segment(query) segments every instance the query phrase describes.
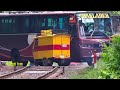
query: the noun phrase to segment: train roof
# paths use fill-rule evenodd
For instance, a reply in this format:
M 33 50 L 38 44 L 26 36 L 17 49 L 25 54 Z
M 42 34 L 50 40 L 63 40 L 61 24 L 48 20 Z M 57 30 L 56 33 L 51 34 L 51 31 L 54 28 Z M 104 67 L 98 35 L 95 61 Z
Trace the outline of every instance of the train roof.
M 84 13 L 91 13 L 98 12 L 107 13 L 103 11 L 22 11 L 24 12 L 20 11 L 7 11 L 9 12 L 0 13 L 0 16 L 16 16 L 29 15 L 51 15 L 64 14 L 71 14 Z
M 0 16 L 15 16 L 28 15 L 50 15 L 63 14 L 74 14 L 80 12 L 87 12 L 85 11 L 51 11 L 37 12 L 29 12 L 31 11 L 21 12 L 18 11 L 14 12 L 16 11 L 11 12 L 13 11 L 9 12 L 0 13 Z

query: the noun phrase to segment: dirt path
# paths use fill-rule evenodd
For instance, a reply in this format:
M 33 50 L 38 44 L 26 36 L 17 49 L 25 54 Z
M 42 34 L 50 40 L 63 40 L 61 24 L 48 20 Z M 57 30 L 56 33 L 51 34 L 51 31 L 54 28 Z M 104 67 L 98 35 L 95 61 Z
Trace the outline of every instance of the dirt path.
M 65 68 L 65 72 L 62 76 L 61 74 L 58 78 L 55 79 L 69 79 L 69 75 L 75 73 L 76 70 L 76 72 L 79 71 L 84 68 L 88 67 L 88 64 L 86 63 L 71 63 L 71 65 L 70 66 L 66 66 Z

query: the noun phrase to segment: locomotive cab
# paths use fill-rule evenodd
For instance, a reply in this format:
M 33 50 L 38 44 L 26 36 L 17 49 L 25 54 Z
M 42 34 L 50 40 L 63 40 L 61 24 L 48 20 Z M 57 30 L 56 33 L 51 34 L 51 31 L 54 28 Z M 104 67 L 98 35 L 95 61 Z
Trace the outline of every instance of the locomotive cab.
M 53 31 L 51 30 L 41 30 L 41 35 L 36 37 L 34 41 L 33 50 L 33 56 L 35 63 L 36 67 L 37 65 L 46 66 L 52 66 L 53 62 L 57 62 L 59 66 L 68 66 L 70 63 L 70 35 L 68 34 L 54 34 L 50 33 Z M 46 33 L 48 34 L 45 34 Z

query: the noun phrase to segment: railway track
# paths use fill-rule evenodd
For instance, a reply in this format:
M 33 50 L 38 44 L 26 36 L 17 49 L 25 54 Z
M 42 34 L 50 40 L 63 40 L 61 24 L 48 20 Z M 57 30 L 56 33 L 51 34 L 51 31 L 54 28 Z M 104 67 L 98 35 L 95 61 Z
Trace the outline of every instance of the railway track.
M 31 67 L 25 67 L 16 71 L 10 73 L 0 76 L 0 79 L 45 79 L 54 74 L 60 69 L 61 69 L 61 73 L 60 71 L 59 74 L 63 73 L 62 69 L 63 70 L 62 68 L 64 67 L 53 66 L 55 67 L 51 66 L 50 67 L 38 66 L 33 66 Z
M 5 79 L 9 77 L 23 72 L 27 70 L 28 66 L 27 66 L 25 67 L 24 67 L 21 69 L 8 73 L 0 76 L 0 79 Z
M 52 75 L 52 74 L 56 73 L 56 71 L 61 67 L 55 67 L 47 73 L 42 75 L 42 76 L 37 77 L 37 79 L 45 79 Z M 61 73 L 62 73 L 62 72 L 61 71 Z

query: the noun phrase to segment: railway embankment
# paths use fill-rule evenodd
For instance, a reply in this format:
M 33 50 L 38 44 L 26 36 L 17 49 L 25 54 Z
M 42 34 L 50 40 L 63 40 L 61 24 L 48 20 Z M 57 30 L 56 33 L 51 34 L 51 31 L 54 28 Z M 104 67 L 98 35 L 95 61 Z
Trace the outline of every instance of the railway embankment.
M 97 68 L 87 66 L 87 65 L 88 64 L 84 63 L 80 65 L 79 64 L 80 68 L 79 67 L 75 68 L 75 67 L 71 69 L 69 68 L 70 69 L 66 69 L 65 74 L 60 76 L 59 79 L 98 79 L 98 71 L 104 67 L 104 62 L 100 61 L 98 61 L 97 64 Z

